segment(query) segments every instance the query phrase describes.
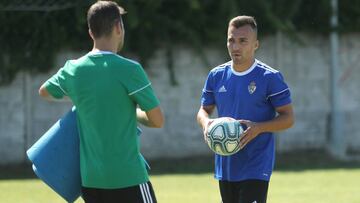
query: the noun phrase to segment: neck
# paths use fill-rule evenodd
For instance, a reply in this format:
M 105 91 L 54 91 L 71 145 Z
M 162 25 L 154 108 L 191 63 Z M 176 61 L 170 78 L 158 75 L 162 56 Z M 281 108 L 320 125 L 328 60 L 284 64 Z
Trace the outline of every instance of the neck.
M 253 57 L 252 59 L 247 61 L 243 63 L 234 64 L 236 63 L 232 62 L 233 69 L 238 72 L 242 72 L 247 70 L 252 66 L 255 61 L 255 60 Z
M 94 40 L 93 47 L 92 51 L 109 51 L 115 53 L 118 51 L 118 44 L 115 40 L 107 38 L 101 38 Z

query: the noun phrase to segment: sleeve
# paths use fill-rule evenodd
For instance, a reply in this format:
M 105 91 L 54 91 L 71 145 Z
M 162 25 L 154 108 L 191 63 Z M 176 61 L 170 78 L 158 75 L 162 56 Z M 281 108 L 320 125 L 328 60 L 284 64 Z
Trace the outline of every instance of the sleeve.
M 267 93 L 267 98 L 270 102 L 275 108 L 278 107 L 286 105 L 291 103 L 291 95 L 290 90 L 287 84 L 286 84 L 282 75 L 279 71 L 276 73 L 271 75 L 269 82 Z
M 65 81 L 66 75 L 65 66 L 63 67 L 54 75 L 45 82 L 45 86 L 50 95 L 52 95 L 54 98 L 59 99 L 63 98 L 67 93 L 65 86 Z
M 215 104 L 214 90 L 213 75 L 211 72 L 208 74 L 207 81 L 206 79 L 205 84 L 203 90 L 202 89 L 201 104 L 202 106 L 206 106 Z
M 133 67 L 133 71 L 130 77 L 130 79 L 125 85 L 128 91 L 128 95 L 130 96 L 133 101 L 135 101 L 143 111 L 148 111 L 158 106 L 160 102 L 156 96 L 151 84 L 144 70 L 141 66 L 142 65 L 138 65 Z

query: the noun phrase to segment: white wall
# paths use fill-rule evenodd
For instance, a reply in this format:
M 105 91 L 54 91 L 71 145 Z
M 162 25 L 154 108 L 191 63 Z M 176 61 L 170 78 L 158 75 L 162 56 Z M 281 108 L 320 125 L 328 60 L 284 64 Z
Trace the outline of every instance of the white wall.
M 293 150 L 313 148 L 317 149 L 325 147 L 328 137 L 330 105 L 329 97 L 330 73 L 329 44 L 326 38 L 319 36 L 302 35 L 305 45 L 300 45 L 279 35 L 261 39 L 261 45 L 256 55 L 259 59 L 282 72 L 291 89 L 296 116 L 296 124 L 292 129 L 277 134 L 277 148 L 280 152 Z M 164 51 L 159 51 L 146 69 L 160 100 L 166 119 L 166 126 L 162 129 L 149 129 L 143 127 L 142 146 L 143 153 L 147 158 L 178 157 L 211 154 L 202 138 L 202 133 L 196 123 L 196 114 L 200 104 L 200 94 L 208 72 L 211 68 L 226 61 L 224 50 L 207 50 L 206 52 L 211 64 L 210 68 L 205 66 L 198 55 L 189 49 L 179 47 L 175 52 L 175 70 L 176 78 L 179 84 L 175 86 L 171 85 L 166 66 L 165 55 Z M 63 114 L 70 109 L 71 103 L 51 103 L 41 100 L 37 94 L 37 90 L 41 83 L 53 74 L 67 59 L 75 58 L 84 53 L 65 52 L 60 54 L 57 60 L 58 67 L 46 74 L 31 75 L 26 73 L 19 73 L 17 77 L 9 86 L 0 86 L 0 164 L 10 164 L 21 163 L 26 160 L 25 151 Z M 344 139 L 346 139 L 348 150 L 355 151 L 360 147 L 360 126 L 358 122 L 360 118 L 360 91 L 356 89 L 360 86 L 360 34 L 341 36 L 340 45 L 340 63 L 343 76 L 339 83 L 342 92 L 340 96 L 345 117 L 344 130 Z

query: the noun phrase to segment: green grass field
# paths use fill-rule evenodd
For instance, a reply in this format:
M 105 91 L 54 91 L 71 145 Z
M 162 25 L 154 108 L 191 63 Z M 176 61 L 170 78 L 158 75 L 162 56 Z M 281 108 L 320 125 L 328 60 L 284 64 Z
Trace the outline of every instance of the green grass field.
M 336 162 L 330 159 L 315 156 L 299 158 L 293 155 L 281 158 L 271 180 L 268 199 L 268 203 L 303 203 L 307 202 L 326 203 L 360 203 L 360 186 L 359 182 L 360 178 L 360 163 Z M 213 180 L 212 167 L 212 159 L 203 159 L 181 160 L 176 162 L 177 167 L 174 167 L 173 161 L 156 161 L 152 162 L 151 180 L 155 189 L 157 197 L 159 203 L 219 203 L 220 199 L 218 191 L 217 181 Z M 0 177 L 0 202 L 11 203 L 55 203 L 65 202 L 43 183 L 32 176 L 31 171 L 15 170 L 10 171 L 2 169 Z M 83 201 L 79 199 L 76 203 L 82 203 Z

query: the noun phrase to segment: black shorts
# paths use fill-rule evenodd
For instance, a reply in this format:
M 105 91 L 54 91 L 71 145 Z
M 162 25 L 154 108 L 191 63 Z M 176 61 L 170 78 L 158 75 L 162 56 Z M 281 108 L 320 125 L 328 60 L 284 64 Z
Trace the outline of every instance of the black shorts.
M 266 203 L 268 187 L 269 182 L 268 181 L 256 180 L 247 180 L 243 181 L 236 182 L 224 181 L 219 181 L 219 185 L 222 201 L 224 203 Z
M 153 188 L 150 182 L 147 182 L 142 184 L 130 187 L 118 189 L 104 189 L 92 188 L 82 187 L 82 197 L 86 203 L 157 203 Z

